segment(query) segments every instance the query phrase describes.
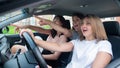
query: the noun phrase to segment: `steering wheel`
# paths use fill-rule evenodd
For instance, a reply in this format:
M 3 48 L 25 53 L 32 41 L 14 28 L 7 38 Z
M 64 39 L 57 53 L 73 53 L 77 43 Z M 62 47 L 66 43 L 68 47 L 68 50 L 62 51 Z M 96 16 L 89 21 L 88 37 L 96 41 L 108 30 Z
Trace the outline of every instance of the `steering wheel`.
M 39 49 L 36 44 L 33 40 L 31 36 L 30 37 L 29 33 L 25 32 L 23 33 L 23 37 L 27 43 L 27 46 L 28 50 L 31 50 L 37 61 L 39 66 L 41 67 L 39 68 L 48 68 L 47 65 L 47 64 L 43 58 Z

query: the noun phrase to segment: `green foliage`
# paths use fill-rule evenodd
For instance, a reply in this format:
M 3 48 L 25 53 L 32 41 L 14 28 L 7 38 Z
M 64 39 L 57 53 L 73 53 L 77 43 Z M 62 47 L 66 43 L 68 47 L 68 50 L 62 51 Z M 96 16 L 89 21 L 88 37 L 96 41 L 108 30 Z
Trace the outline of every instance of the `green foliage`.
M 15 34 L 15 27 L 13 26 L 8 26 L 9 30 L 9 32 L 6 32 L 4 29 L 3 34 Z M 43 26 L 44 29 L 50 29 L 50 26 L 48 25 Z M 34 31 L 33 30 L 33 32 L 34 32 Z
M 8 26 L 9 28 L 9 32 L 6 34 L 15 34 L 15 27 L 13 26 Z
M 48 25 L 44 25 L 43 28 L 45 29 L 49 29 L 52 28 Z

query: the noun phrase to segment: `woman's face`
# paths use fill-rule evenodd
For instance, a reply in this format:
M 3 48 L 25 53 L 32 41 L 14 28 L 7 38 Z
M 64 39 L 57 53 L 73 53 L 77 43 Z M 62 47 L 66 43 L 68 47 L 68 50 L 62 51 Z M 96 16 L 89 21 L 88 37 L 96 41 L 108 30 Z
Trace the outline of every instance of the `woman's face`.
M 82 22 L 80 18 L 76 16 L 74 16 L 72 17 L 73 23 L 72 22 L 73 25 L 73 29 L 74 27 L 75 31 L 79 31 L 80 29 L 81 22 Z
M 92 28 L 90 21 L 86 18 L 82 21 L 84 22 L 81 24 L 81 30 L 83 34 L 83 37 L 84 35 L 86 39 L 94 39 Z
M 57 17 L 53 19 L 53 23 L 54 23 L 61 26 L 62 24 L 59 18 L 58 19 Z

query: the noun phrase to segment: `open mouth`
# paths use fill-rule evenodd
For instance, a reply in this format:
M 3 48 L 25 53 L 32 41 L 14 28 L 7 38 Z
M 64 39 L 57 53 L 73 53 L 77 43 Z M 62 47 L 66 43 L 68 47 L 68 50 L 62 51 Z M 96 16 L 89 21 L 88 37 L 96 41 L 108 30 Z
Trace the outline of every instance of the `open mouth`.
M 82 32 L 87 32 L 88 30 L 87 29 L 83 29 Z
M 79 25 L 74 25 L 74 28 L 77 28 L 78 26 Z

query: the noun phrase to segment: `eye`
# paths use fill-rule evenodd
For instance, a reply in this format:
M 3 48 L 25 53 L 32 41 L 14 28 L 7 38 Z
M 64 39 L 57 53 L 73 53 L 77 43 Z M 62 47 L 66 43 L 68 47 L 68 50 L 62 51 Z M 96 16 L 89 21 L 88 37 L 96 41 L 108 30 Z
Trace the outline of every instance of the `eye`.
M 83 23 L 84 22 L 79 23 L 82 25 Z
M 80 25 L 82 26 L 84 23 L 85 22 L 81 22 Z
M 89 22 L 85 23 L 88 25 L 91 25 L 91 23 Z
M 78 17 L 76 20 L 76 21 L 80 21 Z

